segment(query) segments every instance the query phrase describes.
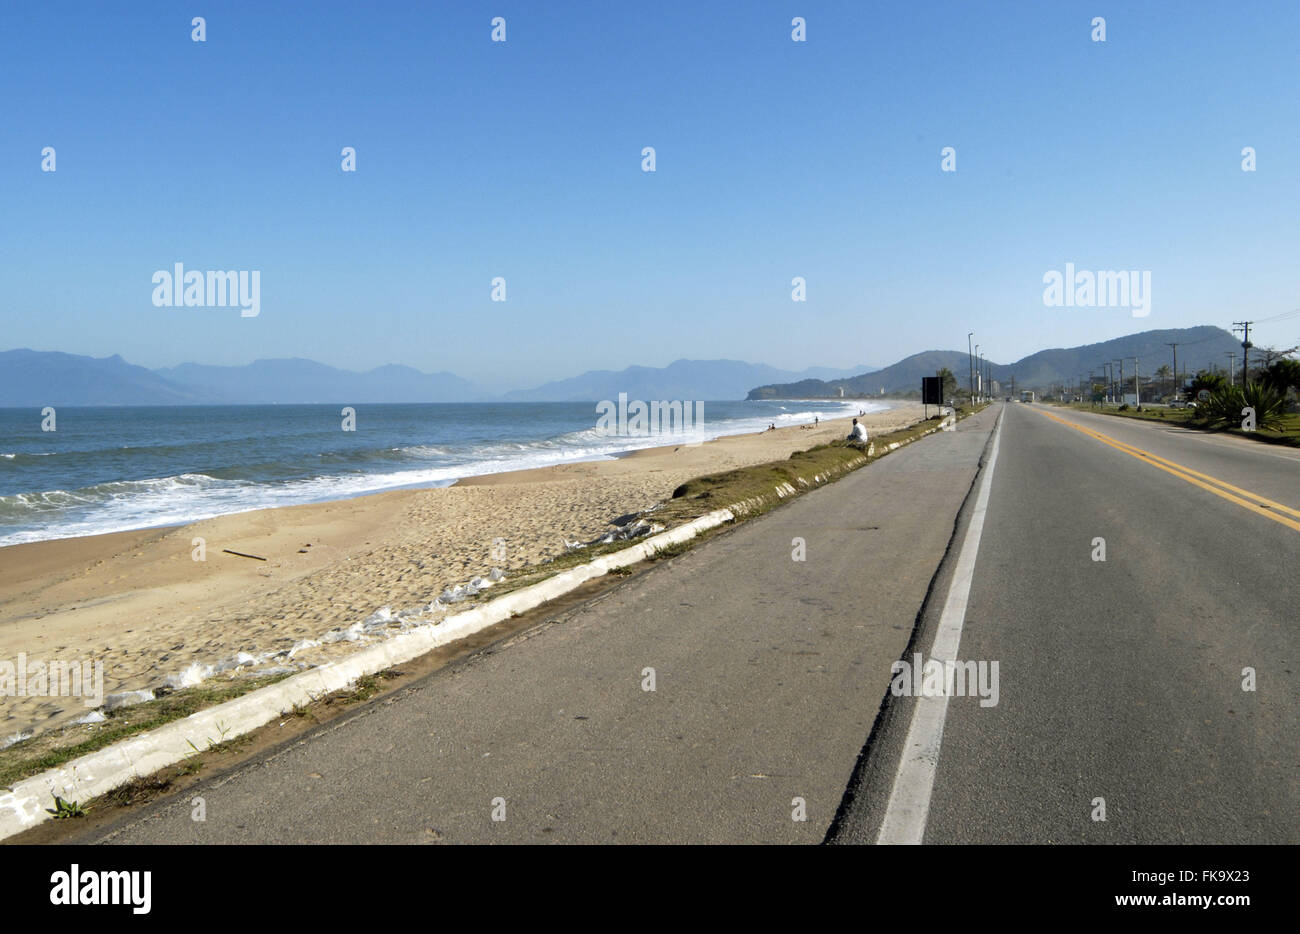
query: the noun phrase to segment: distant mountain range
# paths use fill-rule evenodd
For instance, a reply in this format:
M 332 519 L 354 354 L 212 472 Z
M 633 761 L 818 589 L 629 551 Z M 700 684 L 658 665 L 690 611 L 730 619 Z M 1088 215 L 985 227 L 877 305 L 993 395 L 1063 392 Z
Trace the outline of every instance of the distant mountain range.
M 1131 367 L 1131 358 L 1138 357 L 1141 374 L 1151 376 L 1162 364 L 1172 366 L 1172 342 L 1178 343 L 1178 369 L 1190 375 L 1213 364 L 1224 366 L 1226 353 L 1241 353 L 1241 344 L 1230 332 L 1214 326 L 1148 331 L 1086 346 L 1039 351 L 1011 364 L 991 364 L 992 377 L 1009 393 L 1013 378 L 1016 389 L 1044 389 L 1058 383 L 1072 382 L 1083 376 L 1100 372 L 1106 362 L 1124 358 L 1126 367 Z M 845 397 L 919 392 L 923 376 L 934 376 L 943 366 L 950 369 L 963 387 L 968 383 L 968 352 L 935 350 L 913 355 L 882 369 L 845 379 L 813 379 L 757 386 L 746 395 L 749 399 L 837 397 L 842 386 Z
M 379 403 L 477 401 L 487 398 L 487 394 L 469 382 L 449 372 L 427 373 L 402 365 L 387 365 L 361 373 L 338 369 L 305 358 L 259 360 L 244 366 L 211 366 L 189 363 L 153 371 L 158 376 L 170 383 L 230 404 Z
M 762 385 L 749 391 L 745 397 L 749 399 L 787 399 L 837 397 L 842 386 L 845 396 L 889 395 L 912 390 L 920 390 L 922 376 L 934 376 L 942 367 L 948 367 L 964 381 L 968 370 L 968 358 L 965 352 L 935 350 L 915 354 L 880 370 L 851 377 L 827 380 L 809 379 L 788 383 Z
M 488 398 L 486 393 L 451 373 L 426 373 L 404 366 L 384 366 L 361 374 L 302 359 L 260 360 L 245 366 L 224 367 L 187 364 L 155 371 L 127 363 L 119 355 L 103 358 L 22 349 L 0 352 L 0 406 L 238 404 L 356 403 L 470 401 Z
M 511 401 L 596 401 L 617 399 L 618 393 L 626 393 L 630 399 L 731 400 L 743 398 L 751 387 L 760 382 L 795 381 L 803 379 L 833 380 L 873 371 L 866 367 L 843 369 L 818 367 L 799 372 L 784 371 L 770 366 L 731 360 L 687 360 L 683 359 L 661 368 L 633 366 L 620 371 L 590 371 L 576 377 L 547 383 L 534 389 L 509 392 L 504 398 Z
M 199 404 L 217 401 L 208 395 L 172 383 L 151 370 L 127 363 L 119 356 L 95 358 L 58 352 L 45 352 L 20 349 L 0 352 L 0 406 L 13 407 L 57 405 L 152 405 Z
M 661 368 L 634 366 L 618 371 L 595 371 L 498 397 L 449 372 L 427 373 L 405 366 L 383 366 L 360 374 L 304 359 L 259 360 L 244 366 L 210 366 L 191 363 L 155 370 L 130 364 L 118 356 L 100 358 L 24 349 L 0 352 L 0 406 L 254 404 L 510 401 L 601 401 L 626 393 L 630 399 L 708 400 L 837 397 L 842 386 L 847 397 L 919 391 L 921 378 L 948 366 L 964 386 L 968 376 L 966 352 L 934 350 L 913 355 L 882 369 L 813 367 L 799 373 L 735 360 L 680 360 Z M 1040 351 L 1011 364 L 993 364 L 993 376 L 1009 389 L 1012 376 L 1017 388 L 1039 389 L 1098 370 L 1108 359 L 1139 357 L 1146 375 L 1172 360 L 1168 342 L 1178 342 L 1179 368 L 1190 374 L 1213 363 L 1223 365 L 1226 352 L 1241 353 L 1237 338 L 1218 327 L 1149 331 L 1083 347 Z
M 66 405 L 303 404 L 314 403 L 351 404 L 490 401 L 500 398 L 449 372 L 427 373 L 405 366 L 387 365 L 362 373 L 340 369 L 306 359 L 268 359 L 241 366 L 211 366 L 191 363 L 153 370 L 128 363 L 119 356 L 104 358 L 23 349 L 0 352 L 0 407 Z M 742 398 L 755 383 L 806 378 L 835 379 L 871 371 L 865 366 L 848 369 L 818 367 L 796 372 L 737 361 L 678 361 L 665 368 L 630 367 L 622 371 L 599 371 L 504 396 L 507 401 L 597 401 L 616 398 L 621 391 L 636 399 L 728 400 Z

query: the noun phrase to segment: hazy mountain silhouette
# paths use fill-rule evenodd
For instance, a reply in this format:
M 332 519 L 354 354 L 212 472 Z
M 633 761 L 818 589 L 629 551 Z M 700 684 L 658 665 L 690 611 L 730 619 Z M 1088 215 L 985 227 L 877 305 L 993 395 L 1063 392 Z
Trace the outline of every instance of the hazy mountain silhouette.
M 1093 373 L 1100 373 L 1105 362 L 1125 358 L 1125 367 L 1132 367 L 1131 358 L 1138 357 L 1140 373 L 1151 377 L 1162 364 L 1172 366 L 1173 353 L 1167 342 L 1178 342 L 1178 369 L 1190 375 L 1213 364 L 1224 365 L 1226 352 L 1241 353 L 1240 343 L 1230 332 L 1212 325 L 1187 328 L 1146 331 L 1095 344 L 1039 351 L 1011 364 L 992 364 L 991 376 L 1002 384 L 1003 392 L 1009 392 L 1012 378 L 1017 389 L 1045 389 L 1057 383 L 1069 383 Z M 920 391 L 922 376 L 934 376 L 941 367 L 949 367 L 963 387 L 968 383 L 968 352 L 934 350 L 912 355 L 884 369 L 846 379 L 814 380 L 759 385 L 747 394 L 749 399 L 837 397 L 842 386 L 846 397 Z
M 520 401 L 595 401 L 616 399 L 619 393 L 626 393 L 630 399 L 653 400 L 724 400 L 743 399 L 755 382 L 796 380 L 803 378 L 832 379 L 863 373 L 866 367 L 843 370 L 818 366 L 801 372 L 784 371 L 767 365 L 730 360 L 681 360 L 661 368 L 634 366 L 618 371 L 602 370 L 590 371 L 576 377 L 547 383 L 533 389 L 507 393 L 505 399 Z

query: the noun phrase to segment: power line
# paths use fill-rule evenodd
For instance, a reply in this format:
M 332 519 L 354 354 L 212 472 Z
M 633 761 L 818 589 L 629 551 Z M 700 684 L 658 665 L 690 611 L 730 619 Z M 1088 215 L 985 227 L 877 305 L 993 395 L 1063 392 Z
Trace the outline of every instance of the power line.
M 1261 319 L 1255 322 L 1250 322 L 1254 324 L 1272 323 L 1274 322 L 1291 318 L 1291 317 L 1300 316 L 1300 307 L 1290 311 L 1281 313 L 1267 318 Z

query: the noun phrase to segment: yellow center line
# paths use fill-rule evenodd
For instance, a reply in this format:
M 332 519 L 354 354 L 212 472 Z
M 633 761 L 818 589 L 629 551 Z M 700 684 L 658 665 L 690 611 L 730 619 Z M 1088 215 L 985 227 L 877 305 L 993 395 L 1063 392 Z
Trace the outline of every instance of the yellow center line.
M 1146 451 L 1129 443 L 1110 438 L 1093 429 L 1078 425 L 1067 420 L 1058 418 L 1057 420 L 1090 434 L 1099 439 L 1107 439 L 1125 448 L 1131 449 L 1129 453 L 1137 452 L 1135 456 L 1147 458 L 1170 467 L 1180 472 L 1216 485 L 1226 490 L 1251 498 L 1261 505 L 1281 511 L 1300 519 L 1300 511 L 1249 491 Z M 1057 418 L 1049 413 L 1043 411 L 1042 414 Z
M 1300 522 L 1290 516 L 1300 517 L 1300 511 L 1232 485 L 1209 475 L 1190 469 L 1127 443 L 1035 407 L 1033 410 L 1061 424 L 1074 429 L 1129 455 L 1247 509 L 1287 526 L 1296 531 L 1300 531 Z

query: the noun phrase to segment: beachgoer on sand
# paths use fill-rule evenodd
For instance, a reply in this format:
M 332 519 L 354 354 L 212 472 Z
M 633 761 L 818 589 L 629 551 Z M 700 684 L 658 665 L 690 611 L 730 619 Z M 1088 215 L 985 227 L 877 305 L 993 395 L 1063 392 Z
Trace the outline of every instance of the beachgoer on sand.
M 866 442 L 868 439 L 867 431 L 864 425 L 858 422 L 857 418 L 854 417 L 852 429 L 847 440 L 852 441 Z

